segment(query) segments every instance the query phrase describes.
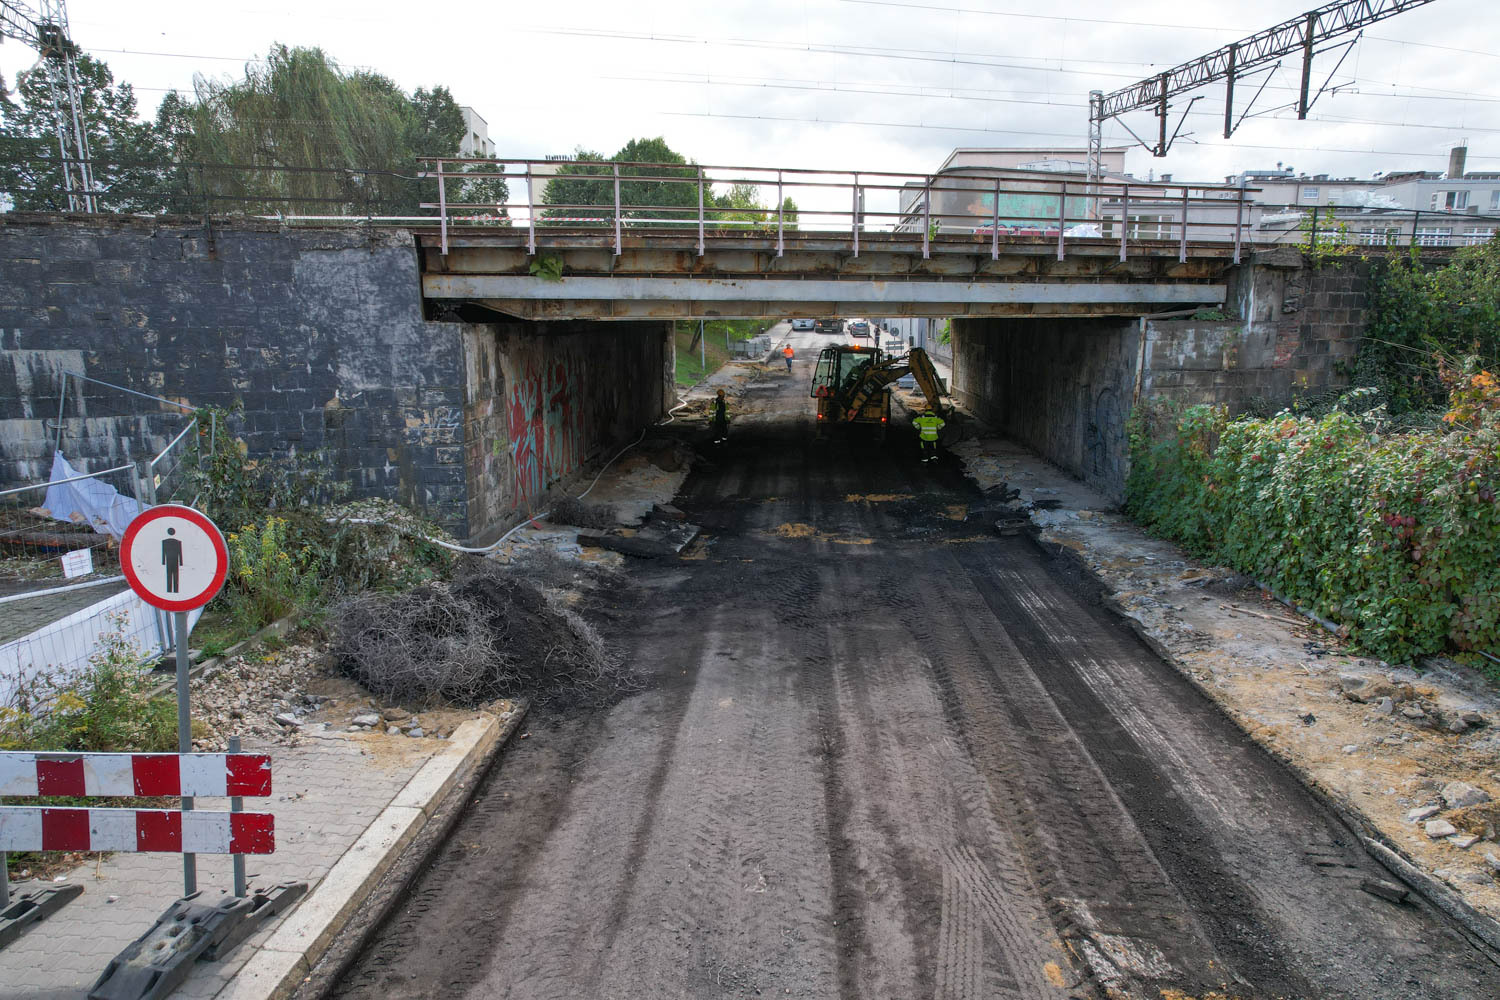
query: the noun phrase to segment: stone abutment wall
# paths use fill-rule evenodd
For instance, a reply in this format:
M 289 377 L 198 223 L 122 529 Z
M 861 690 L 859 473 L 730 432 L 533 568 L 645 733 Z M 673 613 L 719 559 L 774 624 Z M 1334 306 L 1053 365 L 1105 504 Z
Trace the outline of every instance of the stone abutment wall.
M 1347 373 L 1363 332 L 1370 288 L 1370 265 L 1357 259 L 1314 267 L 1296 251 L 1279 250 L 1256 255 L 1231 276 L 1229 305 L 1223 313 L 1201 311 L 1194 316 L 1139 318 L 953 320 L 954 390 L 959 399 L 1000 430 L 1115 499 L 1121 499 L 1128 469 L 1125 424 L 1137 399 L 1167 399 L 1185 403 L 1225 404 L 1235 411 L 1284 405 L 1296 395 L 1307 397 L 1347 385 Z
M 308 461 L 350 485 L 352 495 L 392 498 L 436 520 L 461 538 L 491 537 L 531 509 L 549 488 L 630 438 L 662 413 L 670 340 L 667 324 L 440 323 L 424 317 L 417 250 L 405 230 L 300 229 L 246 222 L 207 231 L 201 224 L 155 220 L 77 221 L 55 217 L 0 215 L 0 484 L 12 485 L 44 479 L 50 470 L 63 370 L 76 372 L 155 396 L 236 411 L 230 429 L 251 461 Z M 66 457 L 84 471 L 148 458 L 183 424 L 178 410 L 70 379 L 61 436 Z

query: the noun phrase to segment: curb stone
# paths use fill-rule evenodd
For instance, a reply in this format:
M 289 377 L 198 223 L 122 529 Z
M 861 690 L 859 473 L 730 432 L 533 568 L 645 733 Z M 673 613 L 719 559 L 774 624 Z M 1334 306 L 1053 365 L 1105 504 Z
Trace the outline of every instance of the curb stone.
M 494 714 L 462 723 L 447 742 L 447 746 L 423 765 L 297 907 L 290 911 L 251 958 L 226 985 L 219 996 L 233 1000 L 283 1000 L 299 989 L 348 923 L 358 915 L 385 875 L 399 863 L 400 856 L 465 784 L 458 778 L 477 761 L 488 761 L 515 730 L 527 711 L 523 703 L 503 722 Z
M 1237 714 L 1218 701 L 1193 672 L 1135 618 L 1079 554 L 1064 546 L 1059 546 L 1058 557 L 1070 560 L 1101 587 L 1101 603 L 1124 622 L 1141 641 L 1183 678 L 1217 711 L 1271 758 L 1279 764 L 1319 802 L 1330 810 L 1358 841 L 1369 855 L 1431 905 L 1453 919 L 1491 961 L 1500 966 L 1500 923 L 1475 909 L 1459 896 L 1413 865 L 1358 809 L 1318 783 L 1316 779 L 1275 748 L 1256 739 Z
M 391 919 L 417 879 L 430 867 L 478 789 L 527 714 L 530 704 L 523 701 L 483 750 L 469 754 L 464 767 L 454 771 L 443 795 L 430 803 L 428 824 L 411 841 L 407 849 L 377 880 L 358 909 L 329 940 L 320 957 L 300 970 L 298 981 L 275 999 L 286 997 L 292 1000 L 322 1000 L 337 986 L 376 933 Z

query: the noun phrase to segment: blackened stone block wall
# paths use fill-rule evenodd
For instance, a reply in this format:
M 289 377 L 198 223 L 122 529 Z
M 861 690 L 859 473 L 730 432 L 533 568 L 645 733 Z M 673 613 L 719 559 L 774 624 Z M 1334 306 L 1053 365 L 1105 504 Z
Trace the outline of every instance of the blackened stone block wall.
M 1235 412 L 1287 404 L 1295 394 L 1310 396 L 1343 386 L 1363 333 L 1371 285 L 1369 264 L 1356 259 L 1312 265 L 1300 252 L 1287 248 L 1256 254 L 1231 277 L 1229 303 L 1223 313 L 1146 319 L 1144 352 L 1139 318 L 954 320 L 954 390 L 960 399 L 998 428 L 1113 498 L 1121 499 L 1128 465 L 1124 425 L 1137 397 L 1225 405 Z
M 1088 319 L 954 319 L 953 324 L 953 391 L 957 398 L 989 424 L 1110 496 L 1122 495 L 1125 471 L 1124 423 L 1131 405 L 1139 342 L 1137 322 L 1126 318 Z
M 554 489 L 579 470 L 605 460 L 664 412 L 663 380 L 672 364 L 671 324 L 660 322 L 564 322 L 540 323 L 516 321 L 472 328 L 465 334 L 468 394 L 465 437 L 469 531 L 475 541 L 488 542 L 521 518 L 544 507 Z
M 513 423 L 501 402 L 516 380 L 504 351 L 533 338 L 525 366 L 551 373 L 555 359 L 539 329 L 428 321 L 423 315 L 418 256 L 409 231 L 314 230 L 241 222 L 207 231 L 201 224 L 158 220 L 77 221 L 55 217 L 0 215 L 0 483 L 15 484 L 46 478 L 55 436 L 60 372 L 69 370 L 196 406 L 215 405 L 239 411 L 231 429 L 252 462 L 312 454 L 358 495 L 388 497 L 420 511 L 463 538 L 522 512 L 509 493 L 519 481 L 484 458 L 510 454 Z M 626 422 L 636 431 L 661 413 L 662 323 L 629 329 L 601 324 L 588 347 L 566 351 L 567 384 L 547 383 L 541 413 L 563 412 L 574 431 L 550 451 L 542 478 L 548 485 L 623 436 Z M 172 409 L 75 382 L 71 381 L 63 452 L 84 469 L 143 459 L 160 450 L 183 420 Z M 640 369 L 653 376 L 615 391 L 600 388 Z M 583 400 L 610 399 L 614 408 L 602 423 L 600 406 Z M 601 363 L 580 368 L 582 356 Z

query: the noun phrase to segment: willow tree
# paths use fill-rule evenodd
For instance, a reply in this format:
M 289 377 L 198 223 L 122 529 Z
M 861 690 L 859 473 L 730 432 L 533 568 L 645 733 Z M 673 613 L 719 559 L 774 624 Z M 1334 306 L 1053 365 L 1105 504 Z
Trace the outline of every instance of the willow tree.
M 416 215 L 420 201 L 436 201 L 435 182 L 417 180 L 418 156 L 456 156 L 464 133 L 463 116 L 446 88 L 420 89 L 410 98 L 389 78 L 371 71 L 343 71 L 320 49 L 277 46 L 262 65 L 250 64 L 243 80 L 224 82 L 198 78 L 195 82 L 196 100 L 187 113 L 191 128 L 181 155 L 216 211 L 279 212 L 291 214 L 334 214 Z M 454 200 L 505 201 L 504 182 L 493 181 L 459 194 Z

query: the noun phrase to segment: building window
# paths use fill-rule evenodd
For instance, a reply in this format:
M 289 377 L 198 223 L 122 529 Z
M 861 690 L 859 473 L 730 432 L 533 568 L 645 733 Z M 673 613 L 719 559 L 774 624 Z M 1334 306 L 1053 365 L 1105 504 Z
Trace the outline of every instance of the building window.
M 1450 245 L 1451 228 L 1419 228 L 1416 232 L 1416 241 L 1419 246 L 1437 247 Z
M 1367 229 L 1359 231 L 1359 241 L 1362 245 L 1371 246 L 1384 246 L 1394 244 L 1399 234 L 1399 230 L 1395 228 L 1380 228 L 1378 229 Z
M 1438 191 L 1433 193 L 1430 200 L 1430 207 L 1434 210 L 1446 210 L 1453 211 L 1466 209 L 1469 201 L 1469 190 L 1460 191 Z
M 1493 211 L 1500 210 L 1500 189 L 1491 190 L 1490 205 L 1490 210 Z
M 1320 194 L 1320 188 L 1316 186 L 1311 186 L 1307 187 L 1303 187 L 1301 193 L 1302 200 L 1307 201 L 1313 201 L 1317 200 Z
M 1496 227 L 1467 227 L 1464 231 L 1463 241 L 1464 245 L 1474 246 L 1489 242 L 1494 236 Z

